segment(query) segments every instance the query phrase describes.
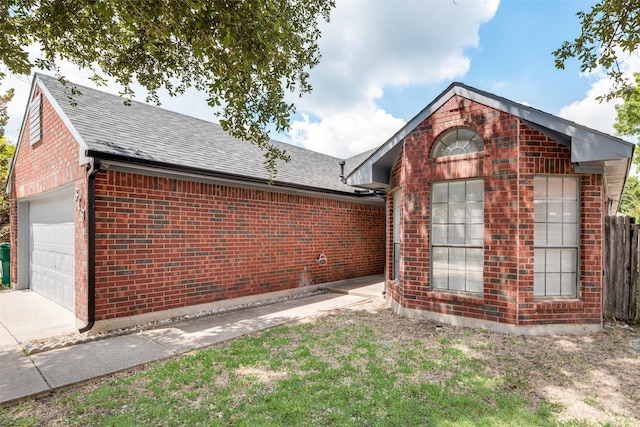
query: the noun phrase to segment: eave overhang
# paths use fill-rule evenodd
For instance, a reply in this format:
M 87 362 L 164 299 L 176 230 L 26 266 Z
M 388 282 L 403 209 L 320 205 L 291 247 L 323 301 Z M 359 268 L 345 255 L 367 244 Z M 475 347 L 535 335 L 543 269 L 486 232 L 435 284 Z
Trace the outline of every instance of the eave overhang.
M 543 133 L 571 150 L 571 159 L 576 173 L 587 173 L 600 174 L 604 176 L 607 193 L 612 213 L 616 212 L 631 163 L 634 148 L 634 144 L 613 136 L 600 132 L 538 110 L 459 83 L 454 83 L 410 121 L 366 160 L 346 177 L 345 182 L 352 186 L 374 190 L 389 190 L 392 169 L 406 136 L 451 98 L 456 95 L 509 114 L 521 119 L 524 124 Z
M 193 180 L 205 182 L 271 191 L 276 190 L 293 194 L 303 194 L 317 197 L 321 195 L 328 198 L 353 202 L 379 205 L 385 203 L 374 192 L 354 190 L 353 192 L 347 192 L 298 184 L 275 180 L 271 181 L 267 179 L 257 178 L 211 170 L 166 163 L 147 159 L 137 158 L 94 150 L 86 150 L 86 156 L 99 161 L 101 170 L 115 170 L 127 172 L 140 173 L 154 176 Z

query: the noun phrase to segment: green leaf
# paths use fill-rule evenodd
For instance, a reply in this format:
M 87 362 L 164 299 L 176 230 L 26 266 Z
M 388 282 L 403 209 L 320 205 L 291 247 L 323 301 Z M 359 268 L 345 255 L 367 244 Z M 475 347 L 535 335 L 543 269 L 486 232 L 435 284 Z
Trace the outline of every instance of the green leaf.
M 632 83 L 627 80 L 621 71 L 618 59 L 620 53 L 624 57 L 637 52 L 640 45 L 640 8 L 637 0 L 603 0 L 593 6 L 589 12 L 578 12 L 577 16 L 581 23 L 581 35 L 572 42 L 565 41 L 560 48 L 552 53 L 555 58 L 555 67 L 564 70 L 566 61 L 572 58 L 578 58 L 582 72 L 590 72 L 600 68 L 604 69 L 611 78 L 613 82 L 609 93 L 598 99 L 603 100 L 610 100 L 622 95 Z
M 276 160 L 285 162 L 286 156 L 276 151 L 269 151 L 267 125 L 274 124 L 279 131 L 288 129 L 294 108 L 284 102 L 285 90 L 302 94 L 311 91 L 308 71 L 319 63 L 320 54 L 317 42 L 320 36 L 319 22 L 328 20 L 335 1 L 317 0 L 204 1 L 177 2 L 168 0 L 74 0 L 7 0 L 0 5 L 0 61 L 12 73 L 29 74 L 34 66 L 56 72 L 56 61 L 67 60 L 82 68 L 101 69 L 101 74 L 94 73 L 92 80 L 98 85 L 106 84 L 107 78 L 123 86 L 122 94 L 129 102 L 135 95 L 132 86 L 135 81 L 149 92 L 148 100 L 159 104 L 159 91 L 163 90 L 175 97 L 191 87 L 207 92 L 209 106 L 223 106 L 221 123 L 232 135 L 254 143 L 267 150 L 266 168 L 276 173 Z M 32 63 L 28 58 L 28 47 L 36 42 L 42 47 L 43 56 Z

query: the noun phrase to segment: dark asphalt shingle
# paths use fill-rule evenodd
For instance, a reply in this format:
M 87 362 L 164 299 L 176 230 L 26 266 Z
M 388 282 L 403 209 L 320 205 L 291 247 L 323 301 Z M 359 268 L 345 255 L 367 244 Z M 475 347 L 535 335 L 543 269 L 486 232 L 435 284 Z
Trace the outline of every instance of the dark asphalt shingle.
M 150 160 L 173 166 L 193 168 L 266 180 L 269 176 L 263 164 L 264 158 L 263 153 L 258 147 L 230 136 L 217 124 L 188 116 L 136 101 L 127 106 L 123 98 L 84 86 L 68 83 L 66 88 L 55 78 L 37 73 L 37 78 L 44 84 L 71 122 L 89 149 L 100 153 L 122 155 L 135 159 Z M 281 142 L 272 141 L 274 146 L 285 149 L 291 157 L 290 163 L 278 162 L 275 183 L 279 182 L 307 187 L 353 193 L 355 189 L 340 182 L 340 159 Z M 358 165 L 355 161 L 367 159 L 369 152 L 347 159 L 346 174 Z M 72 87 L 77 87 L 81 93 L 71 96 L 78 105 L 72 106 L 67 95 Z

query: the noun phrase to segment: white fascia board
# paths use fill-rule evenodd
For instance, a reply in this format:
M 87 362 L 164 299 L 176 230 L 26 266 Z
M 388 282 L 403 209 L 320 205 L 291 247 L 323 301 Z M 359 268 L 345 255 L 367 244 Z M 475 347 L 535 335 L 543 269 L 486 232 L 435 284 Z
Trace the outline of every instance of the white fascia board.
M 26 126 L 28 115 L 30 105 L 32 101 L 36 86 L 36 78 L 34 74 L 34 79 L 32 83 L 28 99 L 23 116 L 22 122 L 19 133 L 18 138 L 16 142 L 16 146 L 13 157 L 10 163 L 10 167 L 7 182 L 7 186 L 5 190 L 7 194 L 11 194 L 11 187 L 12 177 L 14 166 L 14 161 L 19 151 L 23 137 Z
M 49 91 L 46 86 L 36 75 L 36 83 L 41 89 L 51 104 L 55 111 L 62 121 L 67 129 L 78 143 L 79 155 L 79 165 L 87 164 L 91 162 L 91 158 L 85 156 L 88 147 L 79 133 L 56 100 Z
M 404 138 L 409 134 L 422 122 L 455 94 L 456 86 L 450 87 L 437 98 L 414 117 L 376 151 L 364 162 L 351 172 L 346 178 L 346 184 L 358 187 L 359 186 L 370 188 L 376 184 L 373 180 L 373 167 L 377 161 L 383 157 L 398 144 L 403 142 Z M 388 184 L 383 184 L 379 184 L 388 186 Z
M 568 136 L 571 138 L 571 161 L 575 163 L 630 158 L 633 150 L 633 144 L 616 137 L 587 128 L 533 108 L 518 104 L 512 101 L 492 98 L 461 87 L 456 87 L 454 91 L 459 95 L 474 101 L 505 112 L 519 118 Z
M 584 138 L 576 136 L 572 137 L 571 148 L 571 161 L 574 163 L 631 158 L 633 151 L 633 144 L 606 138 L 596 138 L 595 135 L 584 135 Z
M 357 192 L 340 194 L 330 193 L 324 193 L 320 188 L 318 192 L 311 189 L 304 189 L 278 186 L 277 184 L 273 184 L 254 182 L 248 182 L 230 178 L 216 177 L 200 174 L 196 172 L 175 171 L 170 168 L 162 168 L 155 166 L 150 166 L 135 164 L 114 160 L 100 160 L 100 170 L 104 171 L 109 170 L 182 180 L 190 180 L 198 182 L 235 186 L 241 188 L 255 189 L 265 191 L 276 191 L 287 194 L 296 194 L 313 197 L 323 197 L 328 199 L 373 205 L 380 205 L 385 203 L 380 198 L 374 197 L 358 197 Z

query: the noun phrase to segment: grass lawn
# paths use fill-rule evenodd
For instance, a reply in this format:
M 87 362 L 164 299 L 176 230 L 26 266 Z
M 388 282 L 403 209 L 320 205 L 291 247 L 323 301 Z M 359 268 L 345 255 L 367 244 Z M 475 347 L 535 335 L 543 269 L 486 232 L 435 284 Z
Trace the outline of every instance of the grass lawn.
M 181 425 L 292 426 L 326 425 L 433 426 L 545 426 L 637 425 L 638 419 L 624 412 L 614 413 L 607 407 L 602 410 L 611 416 L 593 420 L 587 413 L 560 417 L 565 405 L 546 396 L 539 384 L 541 376 L 548 375 L 553 386 L 565 387 L 569 393 L 573 384 L 550 378 L 561 374 L 550 363 L 534 337 L 511 337 L 478 330 L 450 327 L 436 328 L 434 323 L 404 319 L 387 312 L 347 310 L 301 324 L 275 328 L 109 378 L 0 410 L 0 424 L 5 426 L 54 425 L 164 426 Z M 589 394 L 585 397 L 574 396 L 588 406 L 602 405 L 599 397 Z M 638 356 L 630 360 L 637 369 Z M 580 366 L 589 361 L 579 360 Z M 538 371 L 553 370 L 545 374 Z

